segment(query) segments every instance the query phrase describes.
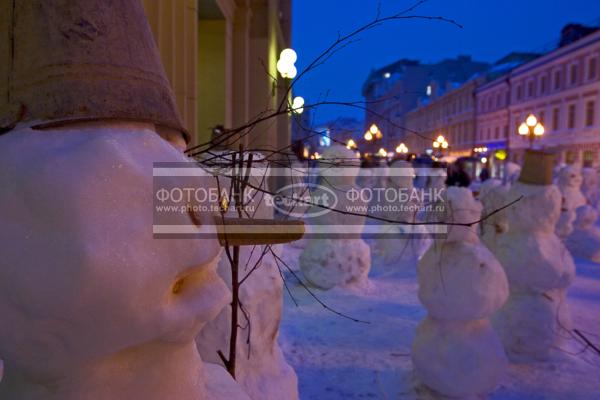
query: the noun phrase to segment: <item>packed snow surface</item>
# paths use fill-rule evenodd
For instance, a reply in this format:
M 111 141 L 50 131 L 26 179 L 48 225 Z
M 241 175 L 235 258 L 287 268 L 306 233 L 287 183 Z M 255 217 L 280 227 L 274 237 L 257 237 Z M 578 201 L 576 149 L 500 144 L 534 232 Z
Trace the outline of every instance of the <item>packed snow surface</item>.
M 329 291 L 311 289 L 329 308 L 370 323 L 357 323 L 329 312 L 298 284 L 293 275 L 282 266 L 288 287 L 299 306 L 286 294 L 280 340 L 286 358 L 298 374 L 301 400 L 392 399 L 431 399 L 431 394 L 415 380 L 410 352 L 418 322 L 425 318 L 426 311 L 417 298 L 418 288 L 414 272 L 403 271 L 383 277 L 371 277 L 368 286 L 353 289 L 335 288 Z M 597 400 L 600 393 L 600 356 L 572 337 L 566 340 L 561 350 L 557 349 L 551 361 L 526 364 L 509 364 L 507 375 L 488 398 L 494 400 Z M 574 328 L 580 330 L 593 343 L 600 346 L 600 264 L 577 259 L 577 277 L 567 293 L 571 308 Z M 283 255 L 289 266 L 295 270 L 300 250 L 286 245 Z M 302 275 L 298 270 L 297 274 L 302 280 Z

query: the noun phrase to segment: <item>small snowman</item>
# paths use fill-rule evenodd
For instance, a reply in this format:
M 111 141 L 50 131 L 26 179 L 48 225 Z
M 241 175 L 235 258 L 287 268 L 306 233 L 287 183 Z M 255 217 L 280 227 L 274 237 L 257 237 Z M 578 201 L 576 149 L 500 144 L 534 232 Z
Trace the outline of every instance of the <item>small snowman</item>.
M 369 241 L 373 257 L 373 269 L 380 273 L 388 273 L 409 272 L 412 276 L 416 271 L 416 265 L 419 258 L 423 255 L 429 244 L 429 239 L 426 235 L 426 228 L 421 225 L 411 225 L 419 221 L 418 215 L 421 205 L 417 195 L 425 191 L 413 188 L 414 169 L 409 162 L 399 160 L 393 162 L 390 166 L 390 172 L 385 183 L 384 191 L 380 205 L 384 208 L 377 215 L 391 221 L 402 221 L 410 224 L 386 223 L 379 223 L 379 236 Z
M 594 168 L 587 167 L 582 169 L 582 183 L 581 190 L 585 197 L 588 203 L 598 209 L 600 205 L 600 182 L 599 178 L 598 173 Z
M 557 183 L 559 189 L 562 197 L 561 206 L 561 214 L 556 227 L 556 234 L 562 239 L 566 239 L 573 229 L 573 223 L 575 219 L 575 210 L 580 206 L 585 205 L 587 201 L 581 189 L 583 179 L 580 167 L 569 165 L 564 167 L 558 172 Z
M 596 209 L 588 204 L 577 208 L 573 231 L 566 240 L 566 245 L 573 256 L 582 258 L 596 262 L 600 262 L 600 228 L 595 225 L 598 218 L 598 213 Z
M 486 218 L 480 224 L 481 241 L 495 254 L 499 236 L 505 233 L 508 229 L 508 223 L 506 218 L 506 214 L 504 210 L 496 212 L 506 205 L 508 188 L 508 185 L 503 185 L 501 181 L 497 179 L 487 179 L 481 186 L 478 197 L 483 206 L 482 218 Z
M 424 255 L 418 264 L 419 299 L 428 311 L 428 316 L 419 324 L 412 347 L 412 358 L 417 378 L 427 387 L 437 393 L 452 397 L 468 397 L 486 394 L 497 386 L 505 373 L 507 360 L 500 340 L 492 328 L 489 317 L 503 305 L 508 296 L 508 282 L 502 267 L 491 252 L 479 241 L 475 226 L 449 225 L 447 237 L 437 240 Z M 447 190 L 445 203 L 446 213 L 438 218 L 439 222 L 466 224 L 479 220 L 483 208 L 466 188 L 452 187 Z
M 339 213 L 334 210 L 354 212 L 361 207 L 367 207 L 368 203 L 349 195 L 358 191 L 355 181 L 359 171 L 359 159 L 354 152 L 341 145 L 333 145 L 325 151 L 319 165 L 319 186 L 311 195 L 313 204 L 307 214 L 307 232 L 321 237 L 314 239 L 308 238 L 308 242 L 300 256 L 299 262 L 301 271 L 310 284 L 318 288 L 329 289 L 335 286 L 362 286 L 368 282 L 367 278 L 371 265 L 370 248 L 361 237 L 365 221 L 365 216 Z M 332 234 L 343 234 L 344 238 L 327 237 Z
M 512 186 L 508 194 L 508 200 L 519 200 L 506 211 L 510 230 L 499 237 L 497 255 L 506 271 L 510 285 L 510 293 L 509 300 L 493 319 L 495 327 L 501 336 L 509 358 L 517 362 L 524 362 L 549 359 L 552 348 L 560 344 L 561 338 L 570 325 L 569 310 L 565 299 L 567 288 L 574 279 L 575 267 L 571 255 L 555 232 L 556 223 L 560 219 L 562 198 L 560 191 L 551 181 L 552 156 L 548 155 L 540 162 L 535 163 L 526 161 L 524 170 L 547 171 L 544 177 L 533 179 L 523 182 L 523 178 Z

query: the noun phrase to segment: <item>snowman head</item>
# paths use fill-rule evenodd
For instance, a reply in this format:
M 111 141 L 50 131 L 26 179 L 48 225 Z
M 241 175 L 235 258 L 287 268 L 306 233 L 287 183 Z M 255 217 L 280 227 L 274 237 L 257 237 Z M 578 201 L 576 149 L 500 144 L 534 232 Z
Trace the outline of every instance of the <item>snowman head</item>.
M 214 270 L 220 249 L 217 239 L 154 239 L 153 234 L 153 162 L 187 162 L 184 156 L 154 132 L 150 124 L 114 124 L 110 127 L 84 126 L 42 131 L 26 129 L 16 130 L 0 137 L 0 211 L 3 228 L 0 234 L 0 315 L 0 351 L 8 376 L 12 371 L 38 383 L 53 382 L 94 363 L 112 359 L 149 344 L 164 343 L 191 343 L 203 324 L 213 318 L 228 301 L 229 292 Z M 183 213 L 175 217 L 174 224 L 195 225 L 204 233 L 213 233 L 209 213 L 192 216 Z M 212 186 L 212 179 L 201 175 L 195 182 L 200 187 Z
M 580 189 L 582 182 L 582 178 L 581 169 L 577 167 L 572 165 L 568 165 L 561 169 L 558 175 L 558 184 L 561 188 L 576 189 Z
M 398 160 L 393 162 L 390 166 L 390 173 L 388 177 L 389 187 L 396 188 L 404 188 L 409 190 L 413 188 L 413 182 L 415 174 L 415 170 L 409 162 L 402 160 Z
M 325 150 L 319 163 L 319 174 L 323 183 L 332 186 L 353 186 L 359 173 L 360 167 L 360 159 L 353 150 L 351 150 L 340 144 L 334 144 Z
M 509 232 L 541 232 L 550 233 L 554 232 L 557 223 L 560 216 L 562 199 L 561 193 L 557 186 L 553 185 L 540 185 L 528 184 L 521 182 L 516 182 L 508 192 L 507 197 L 506 204 L 516 201 L 513 205 L 506 209 L 507 216 L 510 224 Z
M 583 168 L 582 171 L 582 188 L 591 189 L 596 189 L 599 183 L 598 174 L 595 169 L 591 168 Z
M 481 203 L 476 200 L 469 189 L 461 187 L 450 187 L 445 191 L 444 198 L 444 207 L 445 211 L 441 222 L 453 224 L 466 224 L 465 226 L 459 225 L 448 225 L 448 231 L 447 242 L 465 241 L 472 242 L 477 242 L 476 224 L 472 224 L 481 218 L 482 208 Z

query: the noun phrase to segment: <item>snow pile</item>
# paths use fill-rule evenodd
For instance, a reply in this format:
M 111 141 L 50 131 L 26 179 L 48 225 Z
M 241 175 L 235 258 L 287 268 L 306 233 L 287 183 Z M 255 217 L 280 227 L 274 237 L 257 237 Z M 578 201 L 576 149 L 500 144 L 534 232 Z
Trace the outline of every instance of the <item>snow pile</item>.
M 501 336 L 506 350 L 512 361 L 546 360 L 550 355 L 552 348 L 559 345 L 562 337 L 570 326 L 570 315 L 565 298 L 566 289 L 574 279 L 575 271 L 572 257 L 554 231 L 560 215 L 561 193 L 555 185 L 542 186 L 518 182 L 511 187 L 508 195 L 510 199 L 522 198 L 507 210 L 509 225 L 509 231 L 500 237 L 497 255 L 506 271 L 510 284 L 510 294 L 508 302 L 494 317 L 494 324 Z
M 190 162 L 179 151 L 158 136 L 152 124 L 106 122 L 82 124 L 40 131 L 21 127 L 0 136 L 0 210 L 3 229 L 0 235 L 2 259 L 0 263 L 0 355 L 5 363 L 4 380 L 0 386 L 0 398 L 43 400 L 143 399 L 226 400 L 214 395 L 206 385 L 208 376 L 193 340 L 204 324 L 214 318 L 229 300 L 230 293 L 214 270 L 221 249 L 216 239 L 159 240 L 153 237 L 153 163 L 158 162 Z M 215 237 L 214 226 L 208 222 L 210 215 L 201 212 L 194 220 L 186 213 L 172 215 L 172 224 L 197 226 L 198 232 Z M 210 188 L 213 180 L 206 176 L 189 178 L 196 187 Z M 234 389 L 239 385 L 225 376 L 219 385 Z M 227 399 L 248 400 L 238 389 L 237 395 Z M 162 177 L 177 188 L 178 178 Z M 208 207 L 208 203 L 197 203 L 198 208 Z
M 508 296 L 508 282 L 501 266 L 494 256 L 478 239 L 475 226 L 451 226 L 447 238 L 434 243 L 420 261 L 418 266 L 419 298 L 428 312 L 428 317 L 419 324 L 412 348 L 412 358 L 417 377 L 430 389 L 447 396 L 459 397 L 485 394 L 495 388 L 504 376 L 507 362 L 500 340 L 492 328 L 489 317 L 504 304 Z M 468 189 L 452 187 L 447 189 L 446 206 L 448 213 L 445 222 L 470 223 L 479 219 L 482 208 Z
M 584 205 L 576 209 L 576 219 L 574 225 L 574 229 L 567 239 L 566 245 L 573 256 L 582 258 L 596 262 L 600 262 L 600 228 L 595 225 L 598 218 L 598 211 L 593 207 L 589 205 Z
M 575 219 L 575 210 L 579 207 L 586 204 L 587 201 L 581 190 L 583 178 L 582 177 L 581 168 L 571 165 L 562 168 L 559 172 L 557 178 L 557 184 L 562 196 L 561 207 L 561 214 L 556 226 L 556 234 L 562 239 L 566 239 L 573 229 L 573 223 Z
M 360 237 L 365 221 L 365 216 L 349 215 L 325 209 L 313 205 L 307 214 L 312 215 L 319 215 L 306 220 L 306 224 L 312 224 L 306 231 L 313 232 L 319 228 L 330 229 L 334 226 L 341 233 L 347 234 L 349 238 L 341 239 L 309 239 L 300 257 L 300 268 L 304 276 L 311 285 L 324 289 L 329 289 L 335 286 L 364 285 L 368 282 L 368 275 L 371 265 L 369 246 Z M 346 211 L 357 210 L 353 207 L 368 205 L 363 201 L 351 201 L 347 193 L 351 190 L 356 190 L 355 181 L 359 171 L 359 160 L 354 152 L 341 145 L 333 145 L 324 152 L 319 172 L 320 178 L 320 187 L 315 190 L 312 195 L 316 202 L 321 202 L 328 198 L 328 205 L 337 210 Z M 330 199 L 332 194 L 336 197 L 334 201 Z

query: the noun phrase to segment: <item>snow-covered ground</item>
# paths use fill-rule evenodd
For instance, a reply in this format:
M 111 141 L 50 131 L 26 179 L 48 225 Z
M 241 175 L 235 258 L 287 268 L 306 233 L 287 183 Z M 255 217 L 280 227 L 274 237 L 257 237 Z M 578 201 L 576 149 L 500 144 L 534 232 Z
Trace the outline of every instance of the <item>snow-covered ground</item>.
M 290 273 L 284 275 L 288 286 L 299 306 L 286 294 L 280 341 L 286 357 L 298 374 L 301 400 L 394 399 L 428 399 L 428 395 L 415 381 L 412 370 L 410 349 L 417 323 L 425 317 L 425 310 L 418 301 L 416 278 L 409 273 L 403 276 L 371 277 L 369 287 L 351 290 L 335 288 L 329 291 L 312 290 L 322 301 L 335 310 L 369 323 L 357 323 L 333 314 L 318 303 L 301 287 Z M 523 365 L 511 365 L 504 381 L 489 397 L 494 400 L 595 400 L 600 398 L 600 356 L 573 339 L 568 339 L 551 362 Z M 577 259 L 577 278 L 569 292 L 569 303 L 572 309 L 575 329 L 579 329 L 598 347 L 600 343 L 600 265 Z M 289 265 L 296 269 L 299 250 L 288 245 L 283 253 Z

